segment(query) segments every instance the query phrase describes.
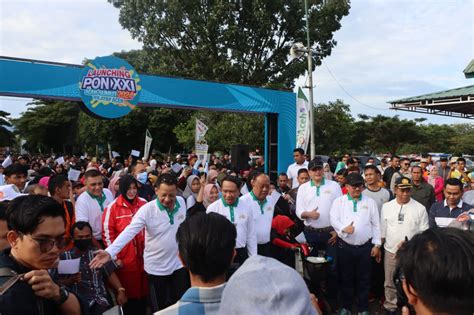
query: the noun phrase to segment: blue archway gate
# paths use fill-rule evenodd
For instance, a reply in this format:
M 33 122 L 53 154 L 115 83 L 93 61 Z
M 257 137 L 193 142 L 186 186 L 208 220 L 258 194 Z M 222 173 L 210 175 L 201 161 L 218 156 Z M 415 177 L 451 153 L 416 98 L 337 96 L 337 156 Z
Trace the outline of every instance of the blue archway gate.
M 277 172 L 286 171 L 287 166 L 292 162 L 292 150 L 295 146 L 296 110 L 296 93 L 232 84 L 227 84 L 162 76 L 140 74 L 140 94 L 137 106 L 199 109 L 219 111 L 265 114 L 265 168 L 275 179 Z M 80 86 L 79 82 L 84 69 L 83 65 L 66 64 L 53 62 L 6 57 L 0 57 L 0 95 L 18 97 L 28 97 L 42 99 L 56 99 L 76 101 L 81 101 Z

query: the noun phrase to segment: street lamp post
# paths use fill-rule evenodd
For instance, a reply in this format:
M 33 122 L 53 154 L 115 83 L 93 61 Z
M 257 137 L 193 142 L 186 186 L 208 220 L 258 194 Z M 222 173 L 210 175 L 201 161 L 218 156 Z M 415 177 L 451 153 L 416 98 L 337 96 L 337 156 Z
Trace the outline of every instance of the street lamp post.
M 308 84 L 307 88 L 309 89 L 309 94 L 310 116 L 310 153 L 311 159 L 314 159 L 316 154 L 315 145 L 314 117 L 313 102 L 313 81 L 312 74 L 313 70 L 312 57 L 312 53 L 310 40 L 309 29 L 309 22 L 308 5 L 307 0 L 305 0 L 305 10 L 306 24 L 307 50 L 308 72 Z

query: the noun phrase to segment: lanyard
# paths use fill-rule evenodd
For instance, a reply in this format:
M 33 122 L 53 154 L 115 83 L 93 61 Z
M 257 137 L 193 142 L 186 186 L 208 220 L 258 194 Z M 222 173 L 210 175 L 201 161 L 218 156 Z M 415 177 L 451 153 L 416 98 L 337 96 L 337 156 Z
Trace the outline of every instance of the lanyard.
M 239 199 L 237 198 L 235 202 L 233 204 L 229 204 L 225 201 L 223 197 L 222 196 L 221 200 L 223 204 L 225 207 L 229 207 L 230 215 L 231 222 L 234 223 L 235 221 L 234 208 L 237 207 Z
M 91 198 L 95 199 L 98 203 L 101 209 L 101 212 L 105 211 L 104 210 L 104 203 L 106 199 L 105 193 L 103 191 L 101 197 L 99 197 L 92 195 L 88 190 L 87 192 Z
M 264 213 L 264 207 L 267 202 L 267 201 L 266 197 L 263 201 L 261 201 L 258 199 L 257 198 L 253 192 L 252 190 L 250 193 L 251 197 L 252 195 L 253 200 L 255 200 L 258 204 L 260 208 L 262 216 Z
M 156 202 L 159 209 L 166 212 L 169 218 L 169 222 L 172 226 L 174 223 L 174 215 L 178 212 L 179 208 L 179 204 L 177 200 L 175 202 L 174 208 L 172 209 L 170 209 L 161 204 L 157 198 L 156 201 Z
M 354 213 L 357 212 L 357 206 L 358 200 L 359 202 L 362 198 L 362 196 L 358 197 L 360 198 L 355 199 L 351 197 L 349 193 L 346 195 L 348 196 L 348 200 L 352 201 L 353 205 L 353 211 Z
M 311 182 L 311 186 L 316 186 L 316 196 L 319 197 L 320 195 L 320 187 L 324 185 L 325 183 L 325 179 L 323 176 L 322 180 L 318 186 L 317 187 L 312 179 Z

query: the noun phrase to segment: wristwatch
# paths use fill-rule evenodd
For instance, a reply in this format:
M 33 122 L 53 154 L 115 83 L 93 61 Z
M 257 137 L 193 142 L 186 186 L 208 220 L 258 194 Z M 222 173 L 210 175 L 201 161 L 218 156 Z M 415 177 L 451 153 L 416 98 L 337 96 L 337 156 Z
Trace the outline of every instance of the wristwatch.
M 59 300 L 55 302 L 58 305 L 63 305 L 61 304 L 65 303 L 69 296 L 69 292 L 64 286 L 60 286 L 59 292 L 60 294 Z

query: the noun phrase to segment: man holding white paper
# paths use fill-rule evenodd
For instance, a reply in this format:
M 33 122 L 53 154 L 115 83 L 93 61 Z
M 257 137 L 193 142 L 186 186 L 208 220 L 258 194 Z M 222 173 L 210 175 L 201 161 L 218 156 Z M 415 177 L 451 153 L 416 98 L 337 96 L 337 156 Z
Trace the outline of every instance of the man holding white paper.
M 126 292 L 114 271 L 117 267 L 112 260 L 100 269 L 91 269 L 89 266 L 90 261 L 94 258 L 94 252 L 98 249 L 92 246 L 92 229 L 90 224 L 86 222 L 76 222 L 71 228 L 71 233 L 74 239 L 74 248 L 60 254 L 60 259 L 58 269 L 53 271 L 53 277 L 58 282 L 85 299 L 89 307 L 89 315 L 101 314 L 111 307 L 107 298 L 107 291 L 105 285 L 105 278 L 116 294 L 117 304 L 122 305 L 127 302 Z
M 434 203 L 431 207 L 429 211 L 429 224 L 430 228 L 438 225 L 436 218 L 450 218 L 455 219 L 461 214 L 470 210 L 474 208 L 474 206 L 470 205 L 462 201 L 463 189 L 463 183 L 458 179 L 454 178 L 450 178 L 445 181 L 444 194 L 445 200 L 440 202 Z M 445 220 L 438 220 L 439 223 Z

